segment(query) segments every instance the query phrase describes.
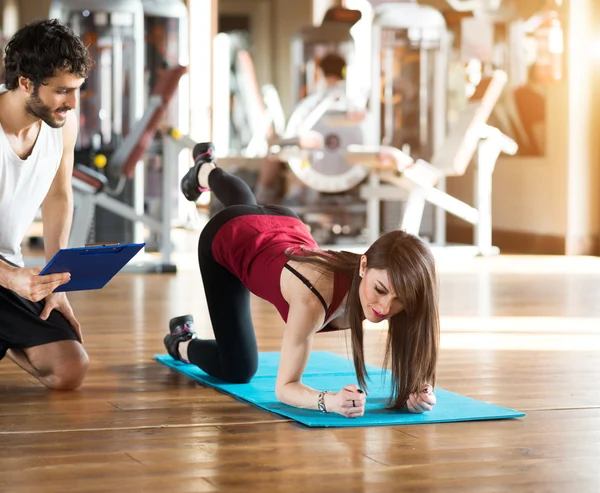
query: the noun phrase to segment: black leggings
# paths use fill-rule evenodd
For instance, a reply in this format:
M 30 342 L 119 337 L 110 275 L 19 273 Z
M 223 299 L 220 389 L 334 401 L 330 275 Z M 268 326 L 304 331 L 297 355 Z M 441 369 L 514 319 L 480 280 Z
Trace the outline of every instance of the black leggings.
M 217 198 L 224 204 L 225 208 L 213 217 L 204 228 L 200 236 L 198 251 L 199 263 L 215 340 L 192 339 L 188 347 L 188 357 L 190 362 L 196 365 L 211 376 L 233 383 L 247 383 L 256 373 L 258 362 L 258 349 L 250 311 L 250 293 L 240 280 L 217 262 L 212 255 L 212 242 L 218 230 L 230 219 L 245 215 L 256 215 L 260 214 L 298 217 L 294 212 L 284 207 L 276 206 L 259 206 L 251 190 L 245 182 L 217 167 L 209 175 L 209 186 Z

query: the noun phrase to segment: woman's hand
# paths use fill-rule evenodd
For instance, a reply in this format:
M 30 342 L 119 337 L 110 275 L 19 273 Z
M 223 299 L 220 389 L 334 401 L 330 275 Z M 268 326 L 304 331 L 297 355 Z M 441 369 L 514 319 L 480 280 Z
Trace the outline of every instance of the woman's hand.
M 426 411 L 430 411 L 436 403 L 436 398 L 433 392 L 433 388 L 428 384 L 420 393 L 416 393 L 410 394 L 409 398 L 407 401 L 407 406 L 408 410 L 412 413 L 422 413 Z
M 337 413 L 349 418 L 355 418 L 364 415 L 366 400 L 366 395 L 357 385 L 348 385 L 336 393 L 326 394 L 326 404 L 327 411 Z

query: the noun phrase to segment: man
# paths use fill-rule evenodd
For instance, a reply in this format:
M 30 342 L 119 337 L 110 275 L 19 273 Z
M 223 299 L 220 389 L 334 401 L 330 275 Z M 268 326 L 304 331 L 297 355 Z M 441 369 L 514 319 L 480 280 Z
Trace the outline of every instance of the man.
M 535 64 L 529 67 L 528 72 L 528 79 L 524 84 L 515 88 L 512 94 L 516 108 L 519 121 L 517 136 L 519 146 L 520 154 L 528 154 L 534 156 L 545 156 L 546 114 L 546 91 L 544 86 L 540 83 L 535 71 Z
M 70 279 L 68 274 L 39 276 L 40 268 L 24 268 L 20 245 L 40 206 L 42 211 L 45 254 L 48 261 L 60 248 L 67 247 L 72 220 L 73 204 L 71 181 L 78 124 L 73 110 L 77 103 L 77 92 L 87 76 L 91 66 L 87 50 L 71 30 L 56 20 L 46 20 L 26 25 L 12 37 L 5 50 L 5 85 L 0 86 L 0 360 L 7 352 L 11 359 L 50 389 L 74 389 L 80 386 L 87 372 L 88 357 L 82 345 L 81 328 L 74 315 L 65 293 L 52 293 L 56 288 Z
M 346 71 L 346 62 L 344 58 L 336 53 L 328 53 L 319 62 L 321 90 L 309 95 L 299 103 L 307 110 L 300 113 L 294 110 L 287 125 L 287 129 L 298 127 L 306 117 L 322 99 L 324 94 L 337 88 L 343 91 Z M 278 191 L 276 185 L 285 165 L 276 157 L 268 156 L 263 162 L 260 169 L 255 195 L 258 203 L 263 204 L 273 204 L 278 202 Z M 288 176 L 288 190 L 284 199 L 284 205 L 298 205 L 303 202 L 306 186 L 296 176 Z M 308 135 L 305 139 L 308 143 Z

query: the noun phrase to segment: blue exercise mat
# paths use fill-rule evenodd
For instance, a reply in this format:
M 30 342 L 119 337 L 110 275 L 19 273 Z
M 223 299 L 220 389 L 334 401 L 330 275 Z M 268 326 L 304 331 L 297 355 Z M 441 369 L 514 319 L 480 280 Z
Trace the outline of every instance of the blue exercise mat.
M 252 381 L 246 384 L 233 384 L 211 377 L 194 365 L 184 363 L 174 360 L 168 355 L 155 355 L 158 361 L 206 385 L 223 391 L 269 411 L 285 416 L 310 427 L 342 427 L 387 426 L 430 423 L 501 419 L 523 417 L 523 413 L 466 397 L 437 387 L 435 391 L 437 402 L 432 411 L 421 414 L 414 414 L 404 411 L 385 409 L 390 390 L 391 373 L 372 366 L 366 366 L 370 377 L 365 415 L 359 418 L 349 419 L 337 414 L 295 408 L 279 402 L 275 395 L 275 382 L 279 360 L 279 352 L 266 352 L 259 355 L 259 368 Z M 336 391 L 350 384 L 357 383 L 352 362 L 346 358 L 327 352 L 313 352 L 302 378 L 303 383 L 313 388 Z

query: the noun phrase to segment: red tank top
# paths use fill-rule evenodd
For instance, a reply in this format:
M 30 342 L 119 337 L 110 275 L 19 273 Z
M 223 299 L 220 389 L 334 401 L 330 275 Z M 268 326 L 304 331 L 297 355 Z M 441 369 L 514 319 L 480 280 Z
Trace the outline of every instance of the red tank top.
M 274 305 L 286 323 L 290 307 L 281 294 L 280 285 L 281 272 L 288 259 L 285 252 L 289 247 L 296 248 L 303 247 L 312 251 L 319 248 L 303 222 L 295 218 L 286 216 L 254 215 L 245 215 L 228 220 L 217 232 L 212 243 L 212 251 L 214 259 L 239 279 L 250 292 Z M 349 289 L 350 280 L 341 274 L 335 272 L 333 298 L 325 317 L 326 323 L 338 308 Z

